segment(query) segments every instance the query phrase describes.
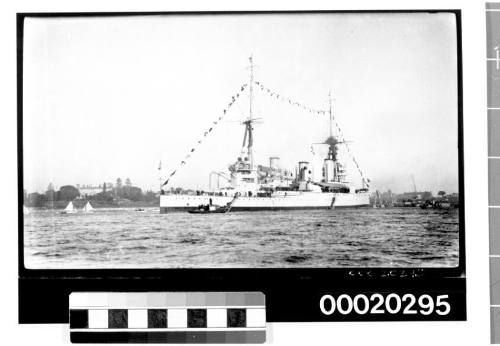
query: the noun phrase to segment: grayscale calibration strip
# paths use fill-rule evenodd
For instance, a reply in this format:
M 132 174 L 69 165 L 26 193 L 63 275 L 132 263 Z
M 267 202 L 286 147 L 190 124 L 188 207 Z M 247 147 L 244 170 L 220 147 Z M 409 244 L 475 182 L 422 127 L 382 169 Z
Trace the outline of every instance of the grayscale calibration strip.
M 486 3 L 486 10 L 487 40 L 487 86 L 488 150 L 489 199 L 490 251 L 490 275 L 491 295 L 490 299 L 491 319 L 491 343 L 500 343 L 500 3 Z
M 74 292 L 69 297 L 71 342 L 77 343 L 264 343 L 266 336 L 266 321 L 265 298 L 261 292 L 114 292 Z

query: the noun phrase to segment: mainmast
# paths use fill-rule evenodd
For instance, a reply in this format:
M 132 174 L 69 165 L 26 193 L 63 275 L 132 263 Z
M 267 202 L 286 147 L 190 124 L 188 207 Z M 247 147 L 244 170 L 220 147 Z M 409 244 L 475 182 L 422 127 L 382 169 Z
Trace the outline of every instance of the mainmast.
M 253 158 L 253 142 L 252 123 L 253 119 L 252 118 L 253 96 L 253 71 L 254 67 L 253 62 L 253 57 L 251 56 L 249 57 L 250 65 L 250 73 L 249 96 L 249 118 L 247 123 L 248 135 L 248 153 L 250 164 L 250 170 L 253 170 L 254 165 Z
M 250 67 L 250 75 L 249 94 L 249 119 L 251 122 L 252 118 L 252 113 L 253 93 L 253 69 L 254 67 L 253 62 L 253 58 L 251 55 L 249 58 L 250 64 L 249 69 Z
M 160 187 L 160 191 L 163 191 L 163 186 L 162 181 L 163 183 L 162 174 L 162 164 L 161 160 L 160 160 L 158 168 L 158 172 Z
M 329 105 L 329 136 L 332 137 L 333 137 L 333 118 L 332 105 L 332 101 L 331 92 L 330 90 L 328 95 Z
M 334 137 L 333 124 L 334 118 L 333 120 L 332 99 L 331 90 L 328 95 L 329 109 L 329 136 L 325 142 L 325 143 L 329 144 L 329 157 L 333 159 L 334 160 L 336 160 L 337 153 L 336 146 L 338 142 L 337 138 Z

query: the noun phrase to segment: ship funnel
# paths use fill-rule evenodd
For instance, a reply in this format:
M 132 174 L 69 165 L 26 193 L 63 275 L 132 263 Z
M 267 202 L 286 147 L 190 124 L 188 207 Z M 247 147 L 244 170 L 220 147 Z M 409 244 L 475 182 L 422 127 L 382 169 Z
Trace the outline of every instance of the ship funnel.
M 301 181 L 305 181 L 309 180 L 311 173 L 310 167 L 309 166 L 309 162 L 304 161 L 300 161 L 302 162 L 299 162 L 299 172 L 298 170 L 299 176 L 299 180 Z
M 321 182 L 325 180 L 324 167 L 324 160 L 328 158 L 328 155 L 330 147 L 329 144 L 321 143 L 315 143 L 311 145 L 312 161 L 311 159 L 312 175 L 312 180 L 315 182 Z
M 335 168 L 334 170 L 335 165 L 333 159 L 329 159 L 331 158 L 324 160 L 325 180 L 325 182 L 331 182 L 335 181 Z
M 271 169 L 274 170 L 278 170 L 279 168 L 279 162 L 280 158 L 275 156 L 274 157 L 270 157 L 269 160 L 270 164 L 269 164 Z

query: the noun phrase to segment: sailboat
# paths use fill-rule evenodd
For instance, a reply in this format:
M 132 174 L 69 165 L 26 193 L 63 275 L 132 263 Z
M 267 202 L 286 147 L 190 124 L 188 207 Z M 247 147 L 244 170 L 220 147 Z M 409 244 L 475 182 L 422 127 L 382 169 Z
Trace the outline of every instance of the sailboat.
M 28 207 L 27 209 L 27 207 L 23 205 L 23 211 L 24 215 L 30 214 L 30 211 Z
M 75 213 L 77 212 L 76 207 L 75 209 L 71 200 L 66 207 L 61 213 L 64 214 L 70 214 Z
M 84 212 L 90 212 L 94 210 L 95 209 L 91 206 L 90 202 L 87 201 L 87 202 L 83 209 Z

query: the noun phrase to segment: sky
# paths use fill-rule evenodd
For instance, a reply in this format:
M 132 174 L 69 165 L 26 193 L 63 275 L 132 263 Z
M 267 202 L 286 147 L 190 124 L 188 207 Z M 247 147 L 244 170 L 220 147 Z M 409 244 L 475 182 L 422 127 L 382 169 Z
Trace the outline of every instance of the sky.
M 57 187 L 68 184 L 99 184 L 129 177 L 133 184 L 145 189 L 159 190 L 160 179 L 177 169 L 168 186 L 207 189 L 210 171 L 225 171 L 241 152 L 244 129 L 240 122 L 248 116 L 248 90 L 242 93 L 220 123 L 213 125 L 242 85 L 249 82 L 248 58 L 252 55 L 256 66 L 254 79 L 284 96 L 315 109 L 328 109 L 328 92 L 332 93 L 333 112 L 364 175 L 371 180 L 373 189 L 401 192 L 413 190 L 412 176 L 418 190 L 458 192 L 458 184 L 456 27 L 454 15 L 442 13 L 325 14 L 168 15 L 88 18 L 29 18 L 25 20 L 23 95 L 24 181 L 27 191 L 44 191 L 51 182 Z M 309 113 L 268 96 L 257 88 L 254 92 L 254 116 L 260 118 L 254 129 L 255 162 L 267 165 L 269 156 L 280 156 L 282 167 L 294 170 L 297 162 L 310 160 L 311 144 L 324 141 L 329 133 L 328 116 Z M 359 186 L 361 179 L 351 160 L 346 161 L 350 180 Z M 184 166 L 179 164 L 193 147 L 195 151 Z M 211 126 L 213 131 L 202 137 Z M 162 172 L 157 169 L 161 160 Z

